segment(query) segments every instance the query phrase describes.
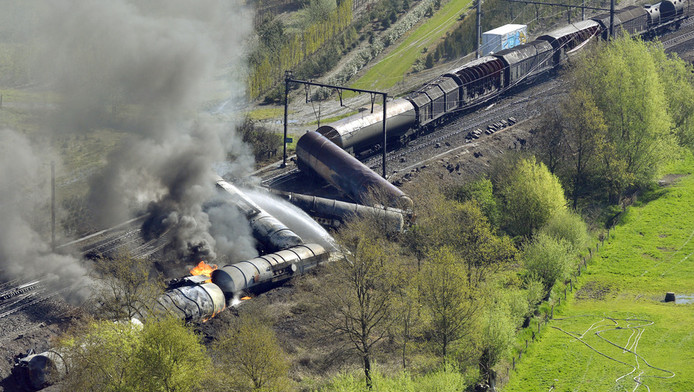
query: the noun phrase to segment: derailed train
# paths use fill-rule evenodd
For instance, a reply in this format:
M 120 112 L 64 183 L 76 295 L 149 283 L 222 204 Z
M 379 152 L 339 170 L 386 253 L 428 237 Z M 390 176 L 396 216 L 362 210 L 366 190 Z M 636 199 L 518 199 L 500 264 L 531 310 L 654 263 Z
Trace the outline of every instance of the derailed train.
M 315 267 L 321 263 L 329 260 L 330 254 L 323 246 L 316 244 L 303 244 L 284 250 L 225 266 L 212 272 L 212 277 L 197 275 L 173 280 L 166 291 L 159 299 L 153 311 L 158 314 L 166 314 L 179 319 L 189 321 L 204 321 L 216 315 L 244 294 L 262 291 L 273 285 L 278 284 Z M 58 348 L 39 353 L 30 352 L 25 355 L 17 357 L 12 372 L 15 382 L 24 390 L 38 390 L 63 378 L 69 370 L 69 360 Z M 142 315 L 143 320 L 148 315 Z
M 534 41 L 480 58 L 442 75 L 406 97 L 388 102 L 386 112 L 388 142 L 405 143 L 434 126 L 445 121 L 450 114 L 475 107 L 497 97 L 512 87 L 534 80 L 539 76 L 557 68 L 567 57 L 593 37 L 608 38 L 610 27 L 610 16 L 608 12 L 588 20 L 577 22 L 540 36 Z M 669 29 L 675 29 L 690 16 L 690 2 L 686 0 L 665 0 L 658 4 L 647 6 L 630 6 L 614 12 L 614 34 L 625 32 L 631 36 L 650 37 Z M 372 149 L 382 141 L 382 110 L 365 115 L 360 113 L 320 127 L 315 131 L 350 153 L 356 154 Z M 301 161 L 300 148 L 299 144 L 296 151 Z

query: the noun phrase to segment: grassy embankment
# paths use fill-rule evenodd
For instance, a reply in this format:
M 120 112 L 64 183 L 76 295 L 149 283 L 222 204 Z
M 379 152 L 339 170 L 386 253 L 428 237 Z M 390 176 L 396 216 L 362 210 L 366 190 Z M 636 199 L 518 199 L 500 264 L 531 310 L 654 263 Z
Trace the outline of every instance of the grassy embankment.
M 684 175 L 673 185 L 653 191 L 641 197 L 641 201 L 626 211 L 597 256 L 590 263 L 586 272 L 578 278 L 578 290 L 555 311 L 554 319 L 543 330 L 538 341 L 530 345 L 503 391 L 631 391 L 637 386 L 636 377 L 652 391 L 694 391 L 694 303 L 663 303 L 665 293 L 669 291 L 682 295 L 694 295 L 694 175 L 694 159 L 677 164 L 670 173 Z M 607 340 L 632 352 L 626 351 L 611 344 Z
M 434 15 L 408 34 L 401 43 L 351 85 L 351 87 L 357 88 L 379 90 L 387 90 L 402 80 L 418 58 L 423 55 L 422 50 L 433 48 L 435 43 L 443 37 L 448 31 L 453 29 L 459 15 L 465 12 L 472 3 L 471 0 L 452 0 L 442 6 Z

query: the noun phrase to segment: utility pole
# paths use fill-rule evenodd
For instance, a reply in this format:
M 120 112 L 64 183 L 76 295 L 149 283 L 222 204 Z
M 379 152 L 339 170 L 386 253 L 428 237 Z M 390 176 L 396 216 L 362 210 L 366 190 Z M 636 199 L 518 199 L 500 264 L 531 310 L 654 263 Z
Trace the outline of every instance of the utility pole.
M 283 151 L 283 161 L 280 167 L 282 168 L 286 167 L 287 149 L 287 137 L 288 123 L 287 125 L 288 117 L 288 103 L 289 83 L 292 77 L 292 71 L 288 69 L 285 73 L 285 89 L 284 112 L 284 128 Z
M 615 0 L 611 0 L 610 3 L 610 29 L 609 34 L 610 32 L 610 38 L 613 39 L 614 37 L 614 16 Z
M 55 236 L 55 162 L 51 160 L 51 243 L 52 251 L 55 251 L 56 247 Z
M 583 0 L 582 3 L 582 14 L 581 12 L 582 17 L 582 21 L 586 20 L 585 19 L 585 0 Z
M 386 121 L 387 123 L 386 111 L 387 93 L 383 93 L 383 125 L 382 129 L 383 137 L 382 160 L 382 177 L 386 180 L 386 155 L 387 151 L 386 146 L 387 141 L 386 132 Z
M 476 29 L 477 45 L 476 58 L 480 58 L 482 54 L 481 53 L 481 14 L 482 10 L 481 6 L 482 0 L 477 0 L 476 15 Z

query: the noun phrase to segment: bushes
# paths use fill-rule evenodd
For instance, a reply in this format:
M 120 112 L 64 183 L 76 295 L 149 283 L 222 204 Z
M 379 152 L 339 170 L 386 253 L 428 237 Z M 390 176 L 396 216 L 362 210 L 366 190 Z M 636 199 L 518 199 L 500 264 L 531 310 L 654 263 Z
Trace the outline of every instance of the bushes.
M 243 123 L 238 129 L 243 141 L 251 145 L 256 162 L 261 162 L 274 156 L 275 156 L 282 143 L 282 136 L 274 133 L 268 129 L 253 122 L 250 118 L 246 118 Z
M 557 279 L 563 279 L 569 276 L 572 266 L 571 245 L 566 241 L 562 240 L 558 240 L 547 234 L 540 232 L 535 237 L 525 248 L 523 252 L 523 260 L 529 277 L 539 279 L 544 285 L 545 293 L 549 293 Z
M 558 241 L 564 241 L 569 245 L 571 254 L 575 254 L 586 246 L 589 240 L 589 237 L 586 224 L 581 217 L 577 214 L 567 210 L 562 210 L 551 217 L 547 223 L 539 232 L 548 235 Z

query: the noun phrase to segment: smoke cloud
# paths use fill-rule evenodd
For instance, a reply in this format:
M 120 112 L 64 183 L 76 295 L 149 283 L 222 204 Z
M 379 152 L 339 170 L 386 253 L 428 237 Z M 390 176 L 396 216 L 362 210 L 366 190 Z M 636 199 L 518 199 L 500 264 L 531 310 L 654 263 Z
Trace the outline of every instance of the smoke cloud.
M 87 277 L 88 272 L 77 259 L 71 256 L 53 253 L 51 245 L 44 238 L 50 238 L 50 167 L 51 155 L 48 149 L 14 131 L 3 129 L 0 134 L 0 202 L 0 268 L 2 276 L 12 279 L 17 278 L 44 278 L 48 284 L 52 284 L 58 288 L 69 287 L 70 291 L 64 292 L 66 298 L 80 304 L 90 293 L 91 282 Z
M 40 63 L 46 65 L 42 73 L 59 94 L 60 102 L 50 125 L 58 134 L 82 134 L 105 128 L 123 132 L 122 146 L 109 153 L 105 169 L 90 182 L 89 204 L 101 228 L 122 222 L 147 208 L 151 214 L 146 226 L 148 235 L 156 236 L 166 232 L 175 242 L 173 248 L 182 257 L 214 259 L 216 240 L 210 232 L 211 218 L 201 205 L 215 193 L 211 167 L 227 158 L 229 153 L 237 158 L 233 165 L 235 178 L 247 175 L 253 169 L 253 158 L 234 133 L 235 124 L 219 121 L 218 107 L 237 107 L 243 100 L 245 84 L 238 79 L 244 72 L 243 44 L 252 29 L 250 16 L 238 1 L 218 0 L 167 0 L 127 1 L 58 0 L 46 3 L 38 29 L 41 38 Z M 251 240 L 239 240 L 236 244 L 253 244 Z M 228 238 L 216 234 L 228 244 Z

